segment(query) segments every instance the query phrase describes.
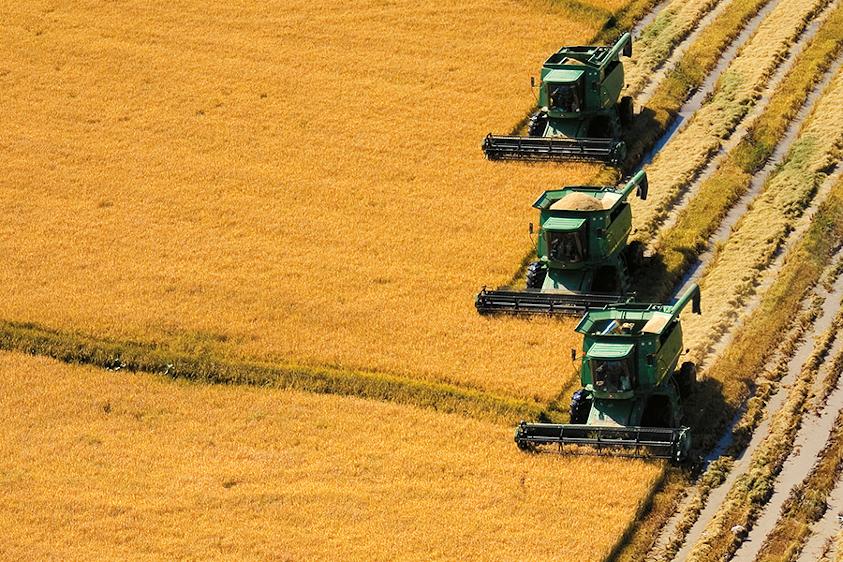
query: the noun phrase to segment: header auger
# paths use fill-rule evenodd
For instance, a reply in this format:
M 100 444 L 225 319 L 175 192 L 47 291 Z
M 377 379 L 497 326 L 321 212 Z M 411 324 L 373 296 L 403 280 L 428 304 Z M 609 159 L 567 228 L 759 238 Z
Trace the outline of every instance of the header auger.
M 527 269 L 527 290 L 514 290 L 506 287 L 495 290 L 484 289 L 477 295 L 475 305 L 480 314 L 500 313 L 519 314 L 562 314 L 579 316 L 590 307 L 601 306 L 626 300 L 631 284 L 631 275 L 643 260 L 643 247 L 639 241 L 628 245 L 628 237 L 632 227 L 632 214 L 628 199 L 634 191 L 642 200 L 647 198 L 648 184 L 645 172 L 639 171 L 621 190 L 610 187 L 574 186 L 544 192 L 534 205 L 540 212 L 536 260 Z
M 690 429 L 681 425 L 682 417 L 681 400 L 693 390 L 696 375 L 694 363 L 685 362 L 677 371 L 678 362 L 683 349 L 683 338 L 679 314 L 689 302 L 693 303 L 693 312 L 700 313 L 700 289 L 695 284 L 673 305 L 629 303 L 611 305 L 588 311 L 575 329 L 584 336 L 580 372 L 582 388 L 573 394 L 570 409 L 570 424 L 533 423 L 521 422 L 516 430 L 515 439 L 520 449 L 531 450 L 542 445 L 558 445 L 562 452 L 602 451 L 619 450 L 633 456 L 649 456 L 667 458 L 680 462 L 686 458 L 690 449 Z
M 632 55 L 632 36 L 626 32 L 612 47 L 578 46 L 564 47 L 549 57 L 542 67 L 539 88 L 539 110 L 531 116 L 527 137 L 487 135 L 482 147 L 488 159 L 555 160 L 595 160 L 620 166 L 626 157 L 626 147 L 621 138 L 623 128 L 629 126 L 633 118 L 633 106 L 631 97 L 619 98 L 624 85 L 624 72 L 620 57 Z

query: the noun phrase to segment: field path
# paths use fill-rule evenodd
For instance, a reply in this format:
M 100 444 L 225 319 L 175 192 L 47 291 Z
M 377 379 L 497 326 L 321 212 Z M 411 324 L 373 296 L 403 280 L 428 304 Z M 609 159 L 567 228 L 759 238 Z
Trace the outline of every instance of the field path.
M 833 551 L 834 537 L 841 529 L 841 516 L 843 516 L 843 480 L 838 479 L 837 484 L 827 500 L 827 509 L 824 515 L 812 528 L 812 533 L 799 556 L 796 562 L 817 562 L 824 554 L 832 560 L 837 559 Z M 831 548 L 830 552 L 827 548 Z

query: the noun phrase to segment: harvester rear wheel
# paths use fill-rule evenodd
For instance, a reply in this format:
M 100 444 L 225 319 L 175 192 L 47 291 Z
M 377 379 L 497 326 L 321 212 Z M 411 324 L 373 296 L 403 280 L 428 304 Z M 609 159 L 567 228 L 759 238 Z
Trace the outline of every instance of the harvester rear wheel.
M 574 424 L 583 424 L 587 422 L 592 403 L 592 398 L 585 389 L 580 389 L 573 393 L 570 406 L 570 422 Z
M 543 262 L 536 261 L 529 264 L 526 274 L 526 287 L 532 289 L 540 289 L 543 285 L 547 274 L 547 270 Z
M 529 119 L 528 132 L 528 136 L 533 137 L 540 137 L 544 135 L 548 120 L 547 114 L 537 110 Z
M 623 96 L 618 105 L 618 111 L 621 124 L 624 128 L 629 128 L 632 124 L 634 116 L 634 107 L 632 98 L 629 96 Z
M 696 380 L 696 367 L 694 363 L 690 362 L 684 362 L 681 366 L 676 376 L 679 391 L 682 398 L 687 398 L 693 391 Z
M 637 240 L 632 242 L 628 245 L 626 250 L 627 266 L 632 274 L 636 273 L 642 266 L 644 261 L 644 246 L 642 242 Z

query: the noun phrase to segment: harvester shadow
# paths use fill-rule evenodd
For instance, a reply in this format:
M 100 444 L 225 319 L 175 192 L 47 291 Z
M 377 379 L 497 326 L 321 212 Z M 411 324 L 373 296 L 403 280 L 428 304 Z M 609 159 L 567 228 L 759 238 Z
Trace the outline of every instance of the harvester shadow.
M 647 107 L 643 107 L 635 117 L 632 127 L 625 133 L 624 138 L 627 148 L 627 156 L 624 169 L 635 171 L 650 161 L 660 147 L 659 142 L 668 130 L 675 116 L 665 112 L 658 113 Z

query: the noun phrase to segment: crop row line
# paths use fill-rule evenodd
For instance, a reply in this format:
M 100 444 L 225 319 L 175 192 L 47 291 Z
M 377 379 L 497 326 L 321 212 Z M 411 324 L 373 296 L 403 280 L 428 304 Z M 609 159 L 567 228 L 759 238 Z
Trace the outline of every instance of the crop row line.
M 641 286 L 650 298 L 666 298 L 685 272 L 706 248 L 710 237 L 720 225 L 727 212 L 748 189 L 754 175 L 772 154 L 792 119 L 808 98 L 814 86 L 820 82 L 843 47 L 843 7 L 837 6 L 810 44 L 800 56 L 793 68 L 773 95 L 767 109 L 750 128 L 746 135 L 730 153 L 717 171 L 699 186 L 698 194 L 680 214 L 673 228 L 662 233 L 658 244 L 660 264 L 643 275 Z
M 794 385 L 790 388 L 784 407 L 773 418 L 770 431 L 762 445 L 753 453 L 750 469 L 741 475 L 732 487 L 725 502 L 690 553 L 688 561 L 719 559 L 727 559 L 736 552 L 742 539 L 730 530 L 738 526 L 750 529 L 773 492 L 775 479 L 792 450 L 792 442 L 800 426 L 809 392 L 820 366 L 843 323 L 843 312 L 838 312 L 830 328 L 817 341 L 810 357 L 803 367 Z
M 709 387 L 707 392 L 698 393 L 689 400 L 688 412 L 699 412 L 692 420 L 695 429 L 695 439 L 702 436 L 702 449 L 711 448 L 716 440 L 735 416 L 741 404 L 747 404 L 749 395 L 757 384 L 754 374 L 764 372 L 770 358 L 783 342 L 789 343 L 791 349 L 795 348 L 796 337 L 791 333 L 791 323 L 798 318 L 803 330 L 819 311 L 815 302 L 810 315 L 800 314 L 802 303 L 820 280 L 827 264 L 843 244 L 843 180 L 833 186 L 826 201 L 819 208 L 812 223 L 799 242 L 790 250 L 780 273 L 762 298 L 758 306 L 735 333 L 732 343 L 716 360 L 706 372 L 706 378 L 717 382 Z M 763 412 L 763 398 L 751 402 L 742 422 L 736 429 L 736 449 L 743 445 Z M 627 548 L 614 559 L 640 559 L 646 556 L 655 539 L 654 534 L 647 537 L 634 536 L 627 542 Z M 728 459 L 710 464 L 707 473 L 699 482 L 708 487 L 708 492 L 722 482 L 731 465 Z M 713 400 L 711 393 L 721 392 L 727 399 L 725 406 L 714 411 L 704 407 Z M 666 488 L 662 504 L 676 503 L 679 492 Z M 698 509 L 701 510 L 708 493 L 703 489 L 704 496 L 699 500 Z M 656 528 L 665 523 L 668 517 L 662 513 Z M 690 527 L 697 516 L 692 514 L 684 525 Z M 763 385 L 764 393 L 770 389 Z

